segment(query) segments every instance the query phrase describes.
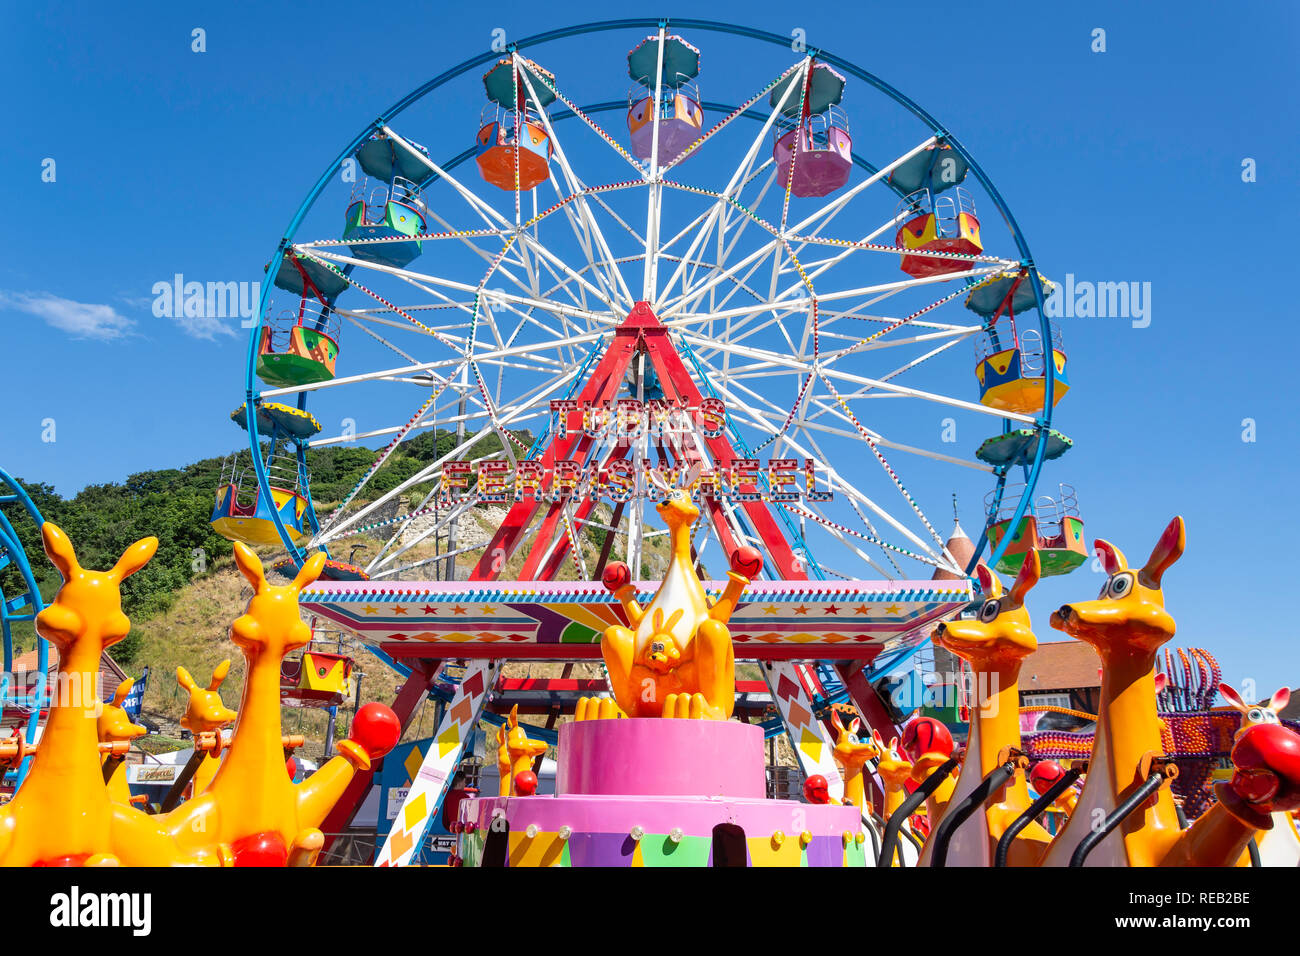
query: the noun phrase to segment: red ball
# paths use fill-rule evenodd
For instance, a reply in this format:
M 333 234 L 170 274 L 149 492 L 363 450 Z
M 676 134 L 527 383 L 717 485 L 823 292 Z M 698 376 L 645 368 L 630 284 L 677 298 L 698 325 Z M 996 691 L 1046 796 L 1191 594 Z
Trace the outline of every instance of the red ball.
M 381 757 L 395 747 L 401 736 L 401 728 L 399 720 L 391 708 L 381 703 L 372 702 L 364 705 L 357 711 L 352 724 L 350 738 L 362 747 L 371 759 Z
M 538 779 L 536 775 L 532 770 L 518 772 L 514 778 L 514 783 L 516 795 L 521 796 L 530 796 L 535 794 L 538 786 Z
M 231 845 L 234 866 L 245 867 L 285 867 L 288 861 L 288 849 L 281 834 L 276 831 L 265 831 L 236 839 Z
M 1255 804 L 1268 804 L 1263 809 L 1274 811 L 1292 811 L 1300 808 L 1300 736 L 1282 724 L 1260 724 L 1249 728 L 1238 738 L 1231 752 L 1231 758 L 1236 770 L 1231 785 L 1243 799 Z
M 288 775 L 291 780 L 296 776 L 297 766 L 295 758 L 291 756 L 286 761 L 286 768 Z
M 761 572 L 763 567 L 762 555 L 757 549 L 750 546 L 742 546 L 732 553 L 730 557 L 730 566 L 732 571 L 748 578 L 753 578 Z
M 631 583 L 631 572 L 627 564 L 623 562 L 613 562 L 606 566 L 602 575 L 602 584 L 607 590 L 614 592 Z
M 1043 794 L 1061 779 L 1064 775 L 1064 770 L 1057 762 L 1049 760 L 1043 760 L 1034 765 L 1030 772 L 1029 783 L 1038 794 Z
M 816 804 L 829 804 L 830 797 L 828 789 L 828 783 L 825 777 L 818 773 L 807 778 L 804 785 L 804 796 L 810 802 Z
M 904 729 L 901 742 L 904 751 L 912 761 L 916 761 L 925 753 L 937 753 L 951 757 L 954 747 L 953 737 L 947 727 L 938 719 L 930 717 L 920 717 L 911 723 Z

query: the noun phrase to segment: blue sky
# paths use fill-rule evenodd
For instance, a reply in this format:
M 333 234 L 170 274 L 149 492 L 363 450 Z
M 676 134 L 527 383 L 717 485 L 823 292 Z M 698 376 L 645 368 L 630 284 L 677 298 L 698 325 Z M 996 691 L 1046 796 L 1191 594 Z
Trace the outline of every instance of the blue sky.
M 1231 7 L 1211 3 L 1050 5 L 933 3 L 909 22 L 906 6 L 825 5 L 792 14 L 789 4 L 700 3 L 683 12 L 806 37 L 890 81 L 944 122 L 977 157 L 1013 209 L 1043 271 L 1055 279 L 1151 283 L 1151 323 L 1144 329 L 1118 318 L 1062 318 L 1074 388 L 1058 408 L 1057 423 L 1077 444 L 1046 476 L 1077 487 L 1089 534 L 1108 537 L 1141 562 L 1172 514 L 1188 522 L 1188 553 L 1165 581 L 1180 644 L 1205 646 L 1220 657 L 1229 680 L 1255 679 L 1260 695 L 1300 678 L 1292 627 L 1296 399 L 1292 381 L 1296 133 L 1296 7 L 1287 3 Z M 16 235 L 0 263 L 6 417 L 0 436 L 0 464 L 21 477 L 52 482 L 64 494 L 143 469 L 179 465 L 235 448 L 241 438 L 226 417 L 241 400 L 246 332 L 234 321 L 154 318 L 151 288 L 178 273 L 202 281 L 256 280 L 300 199 L 345 142 L 383 108 L 438 71 L 487 47 L 495 27 L 514 39 L 564 24 L 654 11 L 599 3 L 416 6 L 390 18 L 364 16 L 354 4 L 213 7 L 164 3 L 108 8 L 90 3 L 10 12 L 0 68 L 10 99 L 10 144 L 0 155 L 6 207 Z M 1048 611 L 1064 601 L 1093 596 L 1102 578 L 1086 568 L 1042 584 L 1030 601 L 1040 640 L 1058 636 L 1045 625 Z M 716 83 L 744 64 L 733 52 L 710 57 L 711 36 L 692 36 L 705 53 L 702 80 Z M 457 127 L 424 134 L 433 156 L 451 155 L 468 145 L 470 130 Z M 608 98 L 624 95 L 626 77 L 610 73 Z M 979 521 L 976 499 L 961 508 L 968 531 Z M 206 53 L 191 52 L 191 30 L 206 30 Z M 870 156 L 870 128 L 858 127 L 855 146 Z M 1095 28 L 1106 30 L 1106 52 L 1091 51 Z M 42 442 L 43 420 L 53 418 L 58 440 Z M 1241 180 L 1246 158 L 1256 161 L 1257 182 Z M 41 181 L 44 159 L 55 160 L 55 182 Z M 1256 441 L 1242 441 L 1244 419 L 1254 420 Z M 595 75 L 581 78 L 586 91 L 601 87 Z

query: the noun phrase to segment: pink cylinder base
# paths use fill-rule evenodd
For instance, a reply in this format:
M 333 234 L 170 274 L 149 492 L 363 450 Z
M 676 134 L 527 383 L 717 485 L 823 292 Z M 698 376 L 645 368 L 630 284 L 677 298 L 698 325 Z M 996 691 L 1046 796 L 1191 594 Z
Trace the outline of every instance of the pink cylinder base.
M 566 723 L 560 727 L 557 795 L 607 796 L 620 795 L 764 798 L 766 793 L 763 728 L 734 721 L 684 720 L 653 718 L 629 718 Z

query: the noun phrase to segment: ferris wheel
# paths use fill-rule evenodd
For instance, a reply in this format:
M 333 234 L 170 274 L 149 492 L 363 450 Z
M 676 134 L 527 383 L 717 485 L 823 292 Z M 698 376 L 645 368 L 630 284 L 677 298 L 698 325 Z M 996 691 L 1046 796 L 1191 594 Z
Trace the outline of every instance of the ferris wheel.
M 1070 570 L 1086 554 L 1074 496 L 1038 493 L 1040 469 L 1071 446 L 1052 426 L 1053 408 L 1068 389 L 1065 352 L 1042 304 L 1050 292 L 1001 193 L 949 129 L 888 84 L 848 60 L 771 33 L 709 21 L 640 19 L 564 28 L 477 54 L 413 91 L 352 138 L 302 201 L 270 263 L 244 371 L 245 404 L 231 416 L 248 432 L 248 450 L 227 463 L 212 522 L 227 537 L 285 548 L 294 564 L 316 549 L 330 554 L 325 576 L 340 579 L 594 579 L 614 557 L 638 568 L 658 535 L 650 470 L 693 481 L 705 514 L 694 546 L 701 565 L 722 568 L 738 545 L 760 549 L 766 578 L 909 579 L 966 575 L 980 557 L 1011 571 L 1031 545 L 1057 554 L 1052 571 Z M 373 459 L 353 487 L 315 495 L 307 450 L 373 448 Z M 946 548 L 946 512 L 953 495 L 983 503 L 983 534 L 969 563 Z M 484 502 L 498 506 L 485 529 L 468 527 Z
M 0 675 L 0 704 L 6 724 L 14 727 L 10 743 L 16 738 L 22 742 L 12 753 L 16 766 L 12 767 L 15 788 L 22 783 L 31 763 L 30 749 L 36 740 L 41 711 L 48 703 L 48 692 L 44 678 L 48 671 L 48 642 L 42 638 L 36 640 L 36 673 L 40 677 L 30 686 L 20 686 L 15 680 L 13 652 L 13 628 L 15 624 L 32 622 L 45 606 L 18 529 L 25 527 L 39 529 L 45 520 L 23 486 L 0 468 L 0 634 L 3 644 L 3 671 Z

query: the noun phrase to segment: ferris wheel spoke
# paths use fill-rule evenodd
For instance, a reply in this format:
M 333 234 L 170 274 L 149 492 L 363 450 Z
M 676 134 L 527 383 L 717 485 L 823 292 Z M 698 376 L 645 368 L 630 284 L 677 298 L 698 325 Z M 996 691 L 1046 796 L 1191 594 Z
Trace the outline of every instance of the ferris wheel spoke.
M 528 84 L 529 90 L 535 96 L 530 77 L 538 80 L 554 94 L 556 98 L 568 108 L 572 114 L 582 121 L 601 141 L 612 148 L 639 176 L 643 178 L 645 170 L 637 161 L 619 145 L 616 140 L 560 90 L 556 82 L 534 70 L 525 60 L 523 71 L 525 80 Z
M 796 84 L 792 82 L 774 107 L 742 158 L 725 187 L 716 197 L 684 258 L 692 258 L 734 200 L 732 194 L 747 183 L 755 160 L 777 116 L 789 98 Z M 682 276 L 684 269 L 684 264 L 672 274 L 662 291 L 662 295 L 667 295 Z M 809 60 L 805 59 L 797 68 L 801 78 L 807 69 Z M 657 146 L 657 125 L 655 141 Z
M 470 205 L 473 210 L 490 225 L 494 221 L 499 226 L 510 232 L 514 232 L 514 226 L 489 203 L 446 170 L 435 163 L 422 151 L 415 148 L 406 140 L 396 133 L 387 125 L 382 125 L 382 131 L 432 171 L 441 181 L 445 182 Z
M 909 159 L 936 144 L 938 140 L 937 136 L 931 136 L 847 191 L 824 204 L 788 230 L 792 234 L 799 234 L 815 222 L 818 223 L 811 234 L 815 237 L 855 198 L 876 183 L 886 179 L 893 171 Z M 797 254 L 803 251 L 807 243 L 801 243 L 795 251 Z
M 480 292 L 480 286 L 378 263 L 367 262 L 339 254 L 315 252 L 312 257 L 319 256 L 341 263 L 361 266 L 390 275 L 407 278 L 415 283 L 427 283 L 458 291 L 476 294 Z M 534 307 L 546 312 L 563 314 L 605 324 L 612 324 L 615 320 L 612 314 L 581 309 L 559 302 L 542 300 L 498 290 L 494 295 L 503 301 L 526 307 Z
M 607 241 L 591 210 L 585 194 L 586 185 L 576 174 L 569 161 L 563 145 L 550 118 L 545 110 L 539 110 L 538 115 L 550 139 L 554 158 L 562 170 L 570 196 L 577 197 L 576 209 L 590 231 L 606 263 L 612 262 L 614 258 Z M 624 281 L 620 270 L 615 268 L 610 271 L 609 276 L 625 298 L 625 304 L 629 310 L 634 300 Z M 536 91 L 530 78 L 531 68 L 525 68 L 521 75 L 530 95 L 537 101 Z M 516 52 L 512 57 L 517 66 L 522 60 Z
M 766 141 L 769 132 L 797 84 L 802 91 L 804 85 L 801 81 L 811 62 L 811 58 L 806 58 L 794 68 L 801 82 L 791 82 L 773 107 L 723 190 L 714 194 L 714 201 L 705 222 L 700 228 L 685 257 L 691 259 L 701 244 L 705 241 L 725 209 L 737 202 L 732 194 L 745 184 L 761 147 Z M 653 283 L 657 265 L 657 241 L 658 223 L 657 204 L 661 202 L 662 186 L 684 188 L 679 184 L 664 181 L 657 165 L 658 125 L 654 129 L 651 195 L 652 208 L 648 216 L 648 232 L 652 221 L 655 232 L 651 242 L 656 246 L 647 252 L 646 295 L 648 301 L 659 303 L 660 292 Z M 684 266 L 679 266 L 661 292 L 666 296 L 683 274 Z M 656 105 L 659 101 L 659 92 L 656 88 Z M 711 194 L 706 190 L 699 190 L 704 194 Z M 762 90 L 753 100 L 762 96 Z M 779 79 L 768 86 L 769 90 Z

